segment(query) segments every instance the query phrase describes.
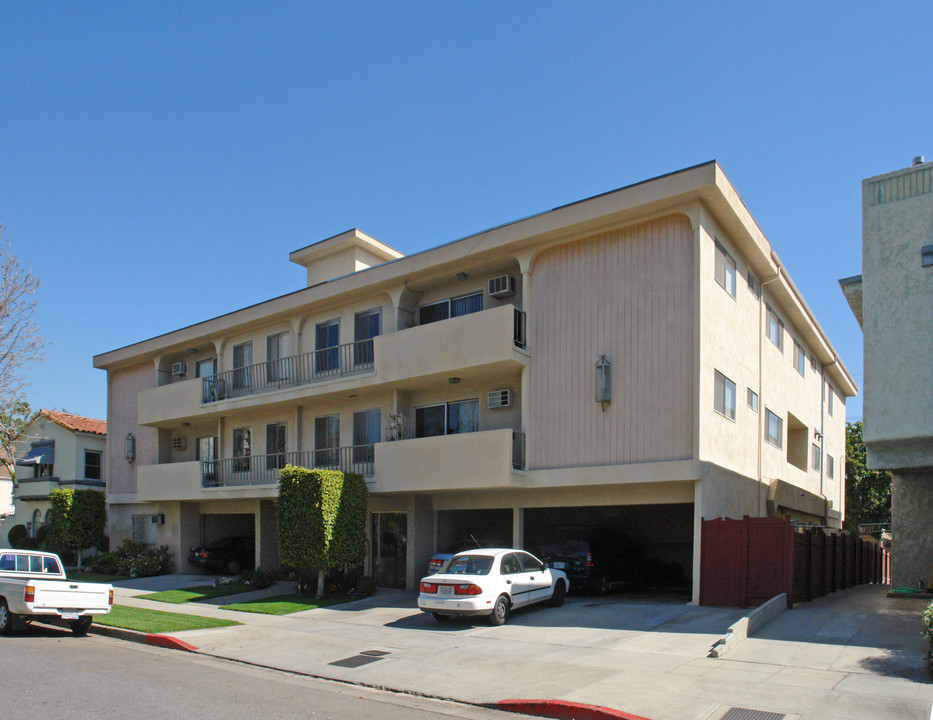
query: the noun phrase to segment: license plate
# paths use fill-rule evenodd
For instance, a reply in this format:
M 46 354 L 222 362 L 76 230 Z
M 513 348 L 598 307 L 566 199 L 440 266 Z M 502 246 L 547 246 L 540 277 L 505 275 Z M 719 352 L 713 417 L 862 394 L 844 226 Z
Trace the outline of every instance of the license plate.
M 438 588 L 439 595 L 443 595 L 450 596 L 454 595 L 454 587 L 449 585 L 440 585 Z
M 565 562 L 559 561 L 553 563 L 553 567 L 556 569 L 564 569 L 566 565 Z
M 79 613 L 77 612 L 62 611 L 61 614 L 62 619 L 67 620 L 75 620 L 79 619 Z

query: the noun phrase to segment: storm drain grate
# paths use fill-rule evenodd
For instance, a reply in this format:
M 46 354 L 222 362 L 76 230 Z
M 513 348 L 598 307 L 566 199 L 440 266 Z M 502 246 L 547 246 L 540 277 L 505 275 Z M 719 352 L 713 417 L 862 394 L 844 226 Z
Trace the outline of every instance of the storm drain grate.
M 357 655 L 329 663 L 329 665 L 350 668 L 357 668 L 370 663 L 380 660 L 385 656 L 389 655 L 389 652 L 378 650 L 362 651 Z
M 785 714 L 742 708 L 732 708 L 725 713 L 720 720 L 783 720 Z

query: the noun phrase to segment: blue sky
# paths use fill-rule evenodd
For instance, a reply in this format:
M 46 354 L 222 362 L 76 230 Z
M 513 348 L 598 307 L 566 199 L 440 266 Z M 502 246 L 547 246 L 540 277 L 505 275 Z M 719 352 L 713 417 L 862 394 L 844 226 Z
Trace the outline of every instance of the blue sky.
M 37 406 L 106 418 L 106 374 L 92 368 L 92 356 L 303 287 L 304 270 L 287 260 L 288 252 L 355 226 L 407 254 L 608 190 L 712 159 L 719 161 L 781 258 L 859 385 L 862 381 L 861 334 L 836 281 L 860 273 L 860 181 L 908 165 L 915 154 L 933 155 L 929 134 L 932 2 L 875 3 L 368 2 L 4 3 L 0 10 L 0 219 L 17 255 L 41 277 L 38 318 L 49 344 L 46 362 L 31 371 L 30 401 Z M 849 419 L 861 417 L 860 397 L 849 402 Z

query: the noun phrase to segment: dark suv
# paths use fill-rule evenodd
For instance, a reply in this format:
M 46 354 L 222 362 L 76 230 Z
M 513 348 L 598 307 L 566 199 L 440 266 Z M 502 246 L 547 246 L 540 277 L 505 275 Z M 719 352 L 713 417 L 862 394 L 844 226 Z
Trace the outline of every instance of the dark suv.
M 555 527 L 545 532 L 551 539 L 537 546 L 535 553 L 552 568 L 562 570 L 567 574 L 571 589 L 582 589 L 601 595 L 607 593 L 613 585 L 631 584 L 638 561 L 634 546 L 624 533 L 609 527 Z

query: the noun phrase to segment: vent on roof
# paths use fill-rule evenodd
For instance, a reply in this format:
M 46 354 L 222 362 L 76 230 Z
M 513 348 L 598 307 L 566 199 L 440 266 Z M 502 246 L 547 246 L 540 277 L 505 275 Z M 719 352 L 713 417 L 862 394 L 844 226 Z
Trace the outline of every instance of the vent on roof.
M 514 296 L 516 283 L 514 277 L 509 275 L 504 275 L 490 278 L 488 282 L 488 294 L 492 297 L 500 298 Z
M 502 389 L 489 392 L 487 399 L 487 409 L 493 409 L 511 407 L 511 389 Z

